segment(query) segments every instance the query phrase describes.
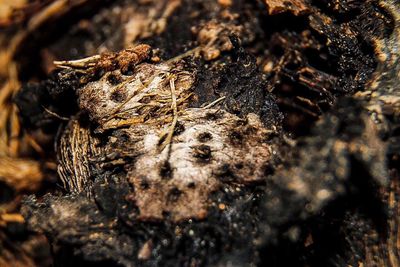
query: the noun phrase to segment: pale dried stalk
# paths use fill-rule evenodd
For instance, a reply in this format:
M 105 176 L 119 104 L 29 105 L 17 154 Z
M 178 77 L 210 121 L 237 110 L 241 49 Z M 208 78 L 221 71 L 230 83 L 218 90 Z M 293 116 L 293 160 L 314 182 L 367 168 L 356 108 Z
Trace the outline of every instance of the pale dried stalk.
M 164 150 L 165 147 L 171 144 L 176 125 L 178 120 L 177 97 L 176 99 L 175 88 L 175 78 L 171 77 L 169 82 L 170 86 L 171 94 L 171 108 L 173 112 L 173 119 L 170 127 L 169 128 L 167 135 L 164 142 L 162 143 L 160 147 L 160 151 Z M 161 136 L 160 139 L 164 138 L 164 136 Z
M 59 158 L 58 172 L 64 187 L 69 189 L 72 192 L 79 192 L 83 191 L 90 181 L 91 174 L 89 164 L 90 166 L 90 158 L 101 153 L 101 148 L 98 147 L 98 140 L 91 136 L 88 129 L 81 127 L 76 120 L 72 120 L 67 127 L 68 130 L 64 133 L 60 140 L 58 151 L 59 151 L 58 160 Z
M 18 66 L 14 59 L 22 45 L 27 39 L 31 33 L 35 31 L 42 25 L 51 19 L 59 17 L 68 12 L 73 8 L 85 3 L 89 0 L 56 0 L 49 4 L 36 14 L 29 20 L 25 29 L 19 31 L 11 40 L 7 48 L 0 52 L 0 80 L 4 81 L 0 88 L 0 180 L 8 184 L 18 191 L 33 191 L 37 190 L 44 177 L 38 162 L 31 160 L 18 158 L 21 148 L 21 143 L 26 141 L 29 145 L 34 143 L 28 142 L 26 136 L 22 133 L 16 107 L 11 100 L 14 94 L 19 90 L 20 86 L 18 75 Z M 41 150 L 40 146 L 35 148 L 35 150 Z
M 36 161 L 25 159 L 9 157 L 4 157 L 0 157 L 0 180 L 13 188 L 18 192 L 23 191 L 36 191 L 39 187 L 43 179 L 43 174 L 40 167 L 40 164 Z

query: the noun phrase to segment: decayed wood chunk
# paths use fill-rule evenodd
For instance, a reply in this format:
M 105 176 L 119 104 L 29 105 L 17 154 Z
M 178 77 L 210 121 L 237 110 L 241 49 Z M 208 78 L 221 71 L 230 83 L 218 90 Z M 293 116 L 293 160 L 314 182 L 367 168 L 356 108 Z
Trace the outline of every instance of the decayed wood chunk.
M 225 183 L 250 184 L 262 181 L 266 165 L 270 159 L 274 148 L 267 143 L 269 136 L 278 130 L 273 126 L 264 126 L 258 115 L 251 113 L 242 118 L 222 110 L 212 108 L 214 102 L 202 108 L 189 108 L 191 100 L 195 75 L 180 62 L 166 62 L 157 64 L 143 63 L 136 66 L 134 73 L 123 75 L 120 70 L 110 71 L 100 79 L 89 83 L 78 90 L 79 106 L 97 126 L 95 132 L 102 133 L 106 130 L 113 130 L 105 137 L 107 141 L 101 145 L 103 150 L 96 149 L 95 133 L 82 128 L 76 123 L 71 123 L 60 142 L 60 168 L 64 183 L 69 190 L 79 192 L 88 189 L 91 173 L 100 173 L 104 168 L 104 160 L 110 165 L 121 165 L 126 171 L 126 179 L 135 189 L 126 197 L 139 208 L 138 220 L 160 220 L 168 216 L 173 222 L 191 218 L 204 219 L 207 213 L 209 195 Z M 81 142 L 87 144 L 82 148 Z

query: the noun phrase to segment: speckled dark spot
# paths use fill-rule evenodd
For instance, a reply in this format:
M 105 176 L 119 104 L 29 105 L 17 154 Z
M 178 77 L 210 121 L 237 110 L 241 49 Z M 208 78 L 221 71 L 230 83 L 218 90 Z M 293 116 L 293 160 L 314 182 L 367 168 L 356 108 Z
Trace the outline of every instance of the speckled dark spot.
M 188 188 L 193 189 L 197 186 L 196 185 L 194 182 L 190 182 L 187 186 Z
M 120 103 L 124 101 L 126 99 L 127 95 L 125 91 L 121 90 L 117 90 L 113 92 L 112 92 L 110 97 L 112 101 Z
M 221 119 L 222 117 L 220 113 L 218 112 L 207 112 L 205 118 L 208 120 L 215 121 Z
M 201 145 L 193 147 L 193 156 L 201 161 L 206 162 L 210 161 L 211 157 L 211 150 L 210 146 L 204 145 Z
M 244 165 L 243 162 L 238 162 L 240 163 L 237 163 L 234 165 L 236 169 L 243 169 Z
M 120 84 L 123 80 L 122 77 L 117 75 L 113 73 L 112 73 L 107 76 L 107 81 L 112 85 L 116 85 Z
M 230 164 L 226 163 L 221 166 L 221 167 L 216 170 L 214 174 L 222 181 L 225 182 L 230 182 L 234 180 L 235 180 L 235 175 L 232 169 L 231 168 Z
M 198 141 L 201 142 L 206 142 L 212 139 L 213 138 L 211 133 L 207 132 L 203 132 L 199 134 L 197 138 Z
M 231 143 L 235 145 L 239 145 L 242 144 L 243 140 L 243 134 L 238 131 L 232 131 L 229 135 L 229 139 Z
M 167 161 L 166 161 L 161 165 L 160 172 L 160 176 L 163 178 L 172 178 L 173 171 L 171 167 L 169 162 Z
M 140 182 L 140 187 L 145 190 L 150 188 L 150 184 L 146 178 L 147 177 L 143 177 L 141 183 Z
M 172 189 L 168 192 L 167 199 L 168 202 L 176 202 L 182 194 L 182 191 L 175 187 L 175 188 Z
M 184 125 L 180 122 L 178 121 L 175 127 L 174 132 L 174 136 L 178 136 L 179 135 L 185 131 L 185 129 Z

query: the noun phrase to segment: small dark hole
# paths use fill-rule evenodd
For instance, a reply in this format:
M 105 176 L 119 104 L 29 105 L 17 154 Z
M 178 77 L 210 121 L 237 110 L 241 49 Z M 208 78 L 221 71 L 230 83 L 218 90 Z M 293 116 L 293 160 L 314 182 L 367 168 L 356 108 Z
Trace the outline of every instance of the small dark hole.
M 176 188 L 171 189 L 168 194 L 167 199 L 168 202 L 174 202 L 178 201 L 178 200 L 182 194 L 182 190 L 181 192 L 178 188 L 174 187 Z
M 162 165 L 160 169 L 160 176 L 163 178 L 171 178 L 172 176 L 172 169 L 169 162 L 167 161 L 165 161 Z
M 150 188 L 150 184 L 147 180 L 146 178 L 143 178 L 140 184 L 141 188 L 144 190 L 146 190 Z
M 122 81 L 122 77 L 119 76 L 115 74 L 111 73 L 111 74 L 107 76 L 107 81 L 112 85 L 117 85 L 121 83 Z
M 216 112 L 208 112 L 205 117 L 208 120 L 214 121 L 220 119 L 222 118 L 220 117 L 222 117 L 220 113 Z
M 203 161 L 209 161 L 211 158 L 211 149 L 209 146 L 205 145 L 199 145 L 201 146 L 197 146 L 193 147 L 193 155 L 194 157 L 199 159 Z
M 243 140 L 243 136 L 240 132 L 236 131 L 234 131 L 230 133 L 229 136 L 230 139 L 233 144 L 238 145 L 236 144 L 241 144 Z
M 240 163 L 236 163 L 235 166 L 236 169 L 243 169 L 244 165 L 241 161 Z
M 174 136 L 178 136 L 179 135 L 185 131 L 185 129 L 184 125 L 180 122 L 178 121 L 175 127 L 174 132 Z
M 198 140 L 198 141 L 202 142 L 206 142 L 212 139 L 213 138 L 211 133 L 205 132 L 203 132 L 199 134 L 197 138 Z
M 197 186 L 196 185 L 194 182 L 190 182 L 187 186 L 188 188 L 193 189 Z

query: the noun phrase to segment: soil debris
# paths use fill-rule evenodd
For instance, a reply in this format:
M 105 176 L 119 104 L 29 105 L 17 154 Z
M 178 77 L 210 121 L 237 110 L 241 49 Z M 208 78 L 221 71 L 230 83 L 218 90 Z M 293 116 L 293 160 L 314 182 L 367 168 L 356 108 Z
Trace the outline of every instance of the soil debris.
M 289 12 L 295 15 L 295 16 L 302 15 L 309 13 L 311 8 L 309 2 L 308 4 L 308 0 L 293 0 L 289 1 L 285 0 L 265 0 L 266 4 L 267 5 L 269 14 L 273 15 L 285 12 Z
M 79 266 L 83 265 L 134 266 L 397 266 L 399 262 L 399 201 L 399 107 L 398 86 L 399 0 L 342 0 L 328 1 L 160 0 L 75 1 L 47 0 L 0 5 L 0 24 L 5 30 L 0 35 L 0 57 L 4 67 L 0 69 L 0 165 L 4 165 L 0 173 L 0 265 L 16 262 L 26 266 Z M 21 202 L 23 193 L 31 193 Z

